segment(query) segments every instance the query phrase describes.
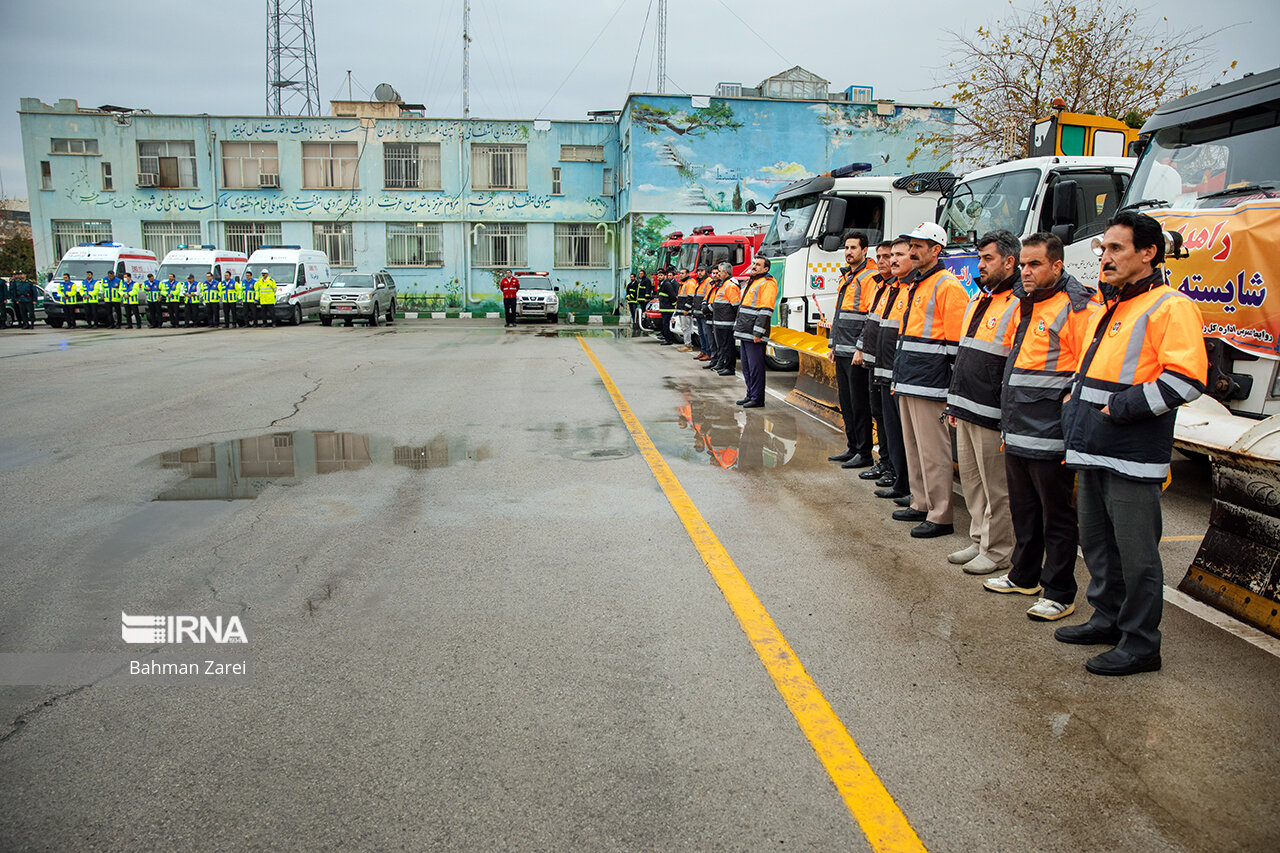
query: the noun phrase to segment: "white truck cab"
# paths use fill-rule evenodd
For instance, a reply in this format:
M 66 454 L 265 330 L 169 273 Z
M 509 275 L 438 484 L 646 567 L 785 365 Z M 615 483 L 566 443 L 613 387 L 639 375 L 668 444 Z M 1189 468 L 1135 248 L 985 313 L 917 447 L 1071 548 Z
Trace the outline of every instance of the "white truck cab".
M 128 271 L 135 282 L 144 281 L 148 273 L 157 274 L 158 264 L 155 254 L 149 251 L 124 245 L 117 242 L 104 241 L 95 243 L 83 243 L 69 249 L 62 258 L 49 281 L 44 287 L 46 316 L 46 324 L 59 329 L 65 321 L 57 285 L 67 273 L 75 281 L 83 281 L 90 271 L 96 279 L 106 279 L 109 273 L 114 272 L 118 278 Z
M 164 281 L 171 272 L 179 282 L 185 281 L 188 275 L 195 275 L 197 281 L 203 281 L 205 273 L 211 273 L 215 279 L 221 280 L 225 272 L 230 271 L 234 277 L 242 277 L 247 263 L 247 256 L 243 253 L 219 249 L 210 244 L 199 246 L 191 246 L 181 245 L 166 254 L 161 262 L 157 278 Z
M 296 245 L 283 246 L 261 246 L 248 257 L 248 269 L 255 279 L 261 278 L 263 268 L 267 270 L 277 286 L 275 311 L 279 319 L 298 326 L 305 316 L 320 313 L 320 296 L 330 284 L 332 277 L 327 256 L 321 251 L 304 249 Z

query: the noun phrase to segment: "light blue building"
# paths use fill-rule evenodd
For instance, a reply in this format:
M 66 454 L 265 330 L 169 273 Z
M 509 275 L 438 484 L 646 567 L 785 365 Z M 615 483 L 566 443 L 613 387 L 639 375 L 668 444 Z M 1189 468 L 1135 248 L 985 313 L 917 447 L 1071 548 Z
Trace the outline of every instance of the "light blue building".
M 635 260 L 639 264 L 656 229 L 712 225 L 719 231 L 763 229 L 769 214 L 744 212 L 746 200 L 766 201 L 783 184 L 853 161 L 872 162 L 875 174 L 906 173 L 906 156 L 921 135 L 950 127 L 951 110 L 824 98 L 770 98 L 733 91 L 733 96 L 709 98 L 632 94 L 621 111 L 596 114 L 583 121 L 428 119 L 398 103 L 334 101 L 330 117 L 163 115 L 114 107 L 83 109 L 67 98 L 49 106 L 34 98 L 21 99 L 20 119 L 37 265 L 46 270 L 76 243 L 112 240 L 163 254 L 179 244 L 210 244 L 247 253 L 264 244 L 292 244 L 324 250 L 335 268 L 389 269 L 403 292 L 423 297 L 430 308 L 493 309 L 499 300 L 496 282 L 505 268 L 548 270 L 562 289 L 562 311 L 601 309 L 616 300 Z M 926 155 L 911 165 L 917 171 L 937 167 Z

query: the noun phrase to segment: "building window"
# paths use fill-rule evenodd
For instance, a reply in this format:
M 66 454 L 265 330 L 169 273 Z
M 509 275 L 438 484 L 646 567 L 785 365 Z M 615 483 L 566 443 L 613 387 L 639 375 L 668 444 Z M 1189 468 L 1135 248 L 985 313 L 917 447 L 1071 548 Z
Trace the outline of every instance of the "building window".
M 325 253 L 332 267 L 354 267 L 353 253 L 352 225 L 348 222 L 334 222 L 332 223 L 314 223 L 314 248 Z
M 473 265 L 480 267 L 522 268 L 528 266 L 527 253 L 527 227 L 523 224 L 497 223 L 485 223 L 483 228 L 477 231 Z
M 225 247 L 230 251 L 241 252 L 249 256 L 263 245 L 279 245 L 283 242 L 280 222 L 228 222 L 225 226 Z
M 51 153 L 56 154 L 89 155 L 99 155 L 98 139 L 79 139 L 53 138 L 51 142 Z
M 69 249 L 83 243 L 112 241 L 111 221 L 63 220 L 53 220 L 51 229 L 54 245 L 54 256 L 60 260 Z
M 356 167 L 359 153 L 357 143 L 311 143 L 302 143 L 303 171 L 303 187 L 313 189 L 358 189 L 358 179 Z
M 112 164 L 108 162 L 101 163 L 102 179 L 102 191 L 114 191 L 114 187 L 112 169 Z
M 198 222 L 166 221 L 162 222 L 142 222 L 143 247 L 155 254 L 157 258 L 162 260 L 166 254 L 181 245 L 196 246 L 200 244 L 200 226 Z
M 614 179 L 614 170 L 611 168 L 604 168 L 602 180 L 602 195 L 607 196 L 612 196 L 615 194 Z
M 384 143 L 384 180 L 386 189 L 406 189 L 441 190 L 441 156 L 439 143 Z
M 440 223 L 387 223 L 387 265 L 395 267 L 437 267 L 443 265 L 442 239 L 442 227 Z
M 139 161 L 139 187 L 177 188 L 188 189 L 197 187 L 195 148 L 193 141 L 138 141 Z
M 223 187 L 229 189 L 256 189 L 262 187 L 279 187 L 279 165 L 277 144 L 273 142 L 223 142 L 221 146 L 223 177 Z M 267 176 L 265 182 L 262 176 Z
M 526 147 L 522 145 L 500 145 L 472 144 L 473 190 L 527 190 L 526 163 Z
M 560 161 L 566 161 L 604 162 L 604 145 L 560 145 Z
M 555 224 L 555 267 L 560 268 L 601 268 L 609 266 L 603 229 L 590 224 Z
M 53 190 L 53 185 L 51 171 L 51 161 L 41 161 L 40 165 L 41 177 L 41 190 Z
M 561 167 L 552 167 L 551 172 L 551 195 L 562 195 L 561 172 Z

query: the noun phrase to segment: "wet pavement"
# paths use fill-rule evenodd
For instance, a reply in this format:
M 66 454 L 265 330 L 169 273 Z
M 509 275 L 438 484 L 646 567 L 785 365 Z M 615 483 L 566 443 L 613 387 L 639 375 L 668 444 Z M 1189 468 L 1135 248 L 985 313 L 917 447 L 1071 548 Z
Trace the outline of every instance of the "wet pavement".
M 740 410 L 741 379 L 713 376 L 676 349 L 611 328 L 501 327 L 500 321 L 402 321 L 384 328 L 30 333 L 0 337 L 0 523 L 4 532 L 0 653 L 122 653 L 120 614 L 241 615 L 250 627 L 251 684 L 0 686 L 0 848 L 691 849 L 867 849 L 865 840 L 777 692 L 642 457 L 582 347 L 588 345 L 929 850 L 1272 850 L 1279 835 L 1276 658 L 1177 608 L 1166 606 L 1163 673 L 1110 681 L 1083 672 L 1089 650 L 1060 645 L 1022 614 L 1030 601 L 990 595 L 944 560 L 963 540 L 912 541 L 865 482 L 825 461 L 842 447 L 836 431 L 770 396 L 764 409 Z M 1178 582 L 1207 523 L 1208 475 L 1195 462 L 1179 461 L 1165 504 L 1165 579 Z M 772 373 L 769 388 L 786 392 L 791 376 Z

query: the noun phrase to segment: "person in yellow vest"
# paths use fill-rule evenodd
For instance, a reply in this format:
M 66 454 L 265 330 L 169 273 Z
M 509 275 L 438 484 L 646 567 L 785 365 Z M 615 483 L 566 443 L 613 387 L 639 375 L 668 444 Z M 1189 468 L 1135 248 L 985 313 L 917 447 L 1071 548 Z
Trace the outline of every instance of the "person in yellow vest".
M 206 272 L 204 280 L 201 285 L 200 297 L 204 314 L 204 325 L 210 328 L 215 328 L 219 325 L 221 296 L 221 289 L 220 282 L 214 278 L 212 272 Z
M 258 310 L 256 292 L 256 283 L 252 271 L 246 267 L 244 278 L 240 285 L 238 296 L 238 300 L 240 304 L 240 311 L 241 325 L 246 327 L 258 325 Z
M 69 273 L 64 273 L 62 281 L 58 285 L 58 296 L 63 308 L 64 320 L 69 328 L 75 328 L 80 289 L 79 283 L 72 280 Z
M 219 285 L 219 299 L 223 316 L 223 328 L 229 328 L 238 323 L 233 319 L 236 312 L 236 291 L 239 285 L 238 278 L 234 277 L 229 269 L 224 271 L 224 276 Z
M 141 329 L 142 325 L 139 306 L 141 301 L 141 287 L 133 281 L 131 273 L 126 272 L 120 284 L 121 301 L 123 308 L 123 320 L 126 328 L 133 329 L 136 321 L 137 328 Z
M 273 327 L 279 327 L 279 320 L 275 310 L 276 296 L 276 283 L 271 277 L 268 269 L 262 268 L 260 277 L 257 282 L 256 292 L 259 311 L 264 327 L 269 319 Z
M 169 272 L 167 280 L 162 284 L 164 296 L 164 310 L 173 328 L 178 326 L 182 310 L 182 285 L 176 278 L 175 274 Z
M 95 328 L 99 326 L 99 309 L 101 301 L 102 289 L 101 281 L 95 279 L 92 271 L 87 271 L 86 276 L 81 286 L 84 297 L 85 315 L 88 327 Z
M 182 298 L 184 307 L 183 315 L 183 323 L 185 327 L 190 328 L 199 325 L 201 319 L 200 302 L 201 304 L 200 286 L 193 274 L 189 274 L 183 288 Z

